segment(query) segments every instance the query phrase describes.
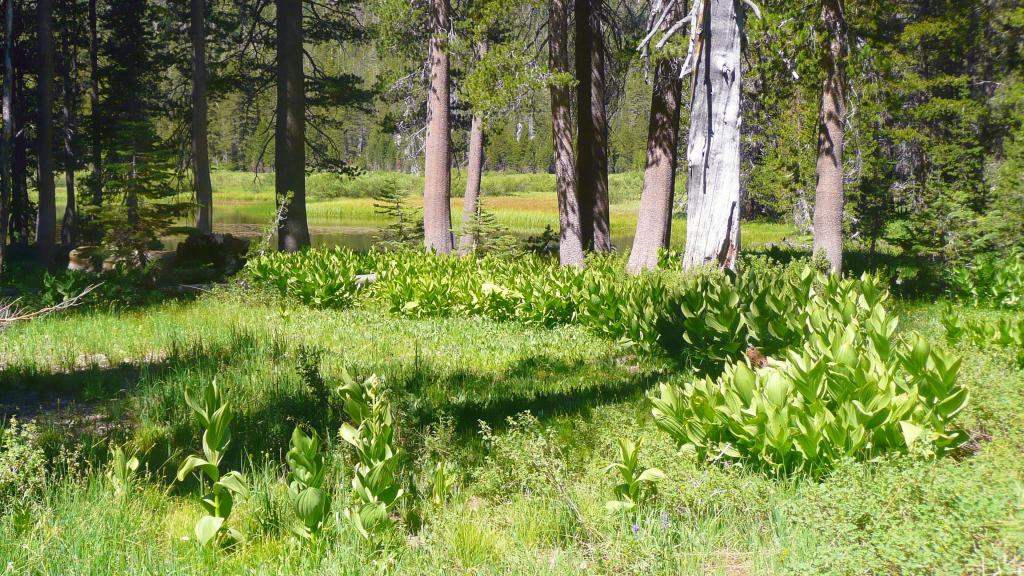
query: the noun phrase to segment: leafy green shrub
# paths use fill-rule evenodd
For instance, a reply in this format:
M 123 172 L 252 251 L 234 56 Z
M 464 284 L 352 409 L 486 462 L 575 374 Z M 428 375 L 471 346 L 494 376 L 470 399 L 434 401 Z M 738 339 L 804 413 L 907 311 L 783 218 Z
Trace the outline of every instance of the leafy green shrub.
M 754 371 L 744 363 L 732 363 L 718 379 L 697 379 L 679 387 L 664 383 L 650 398 L 656 423 L 680 444 L 706 460 L 743 462 L 781 474 L 800 472 L 818 476 L 845 458 L 869 459 L 891 451 L 916 451 L 939 455 L 960 447 L 968 438 L 950 422 L 968 401 L 968 390 L 956 382 L 961 361 L 933 348 L 919 334 L 903 340 L 896 335 L 897 321 L 876 301 L 865 321 L 854 315 L 812 321 L 813 332 L 801 348 L 789 351 L 784 360 Z M 861 298 L 856 307 L 867 308 L 867 303 Z
M 435 462 L 430 472 L 430 487 L 431 501 L 436 505 L 442 505 L 448 497 L 455 489 L 457 485 L 458 479 L 455 465 L 450 462 Z
M 535 416 L 528 411 L 506 418 L 507 429 L 500 435 L 484 422 L 480 422 L 481 435 L 486 452 L 485 462 L 475 473 L 479 488 L 485 494 L 504 499 L 510 499 L 518 494 L 549 496 L 558 492 L 566 475 L 566 464 L 553 430 L 543 427 Z
M 292 527 L 293 532 L 300 537 L 308 540 L 320 533 L 328 517 L 330 506 L 330 495 L 322 487 L 327 469 L 320 448 L 320 439 L 314 430 L 311 436 L 305 435 L 300 427 L 296 426 L 291 437 L 289 450 L 286 457 L 289 468 L 288 479 L 288 494 L 299 522 Z
M 971 264 L 952 268 L 947 275 L 947 282 L 952 293 L 959 298 L 968 300 L 976 304 L 988 304 L 998 307 L 1015 309 L 1024 308 L 1024 250 L 1016 249 L 1004 257 L 988 254 L 978 255 Z
M 577 305 L 579 321 L 596 333 L 625 344 L 635 345 L 650 352 L 659 342 L 667 303 L 671 301 L 668 289 L 658 276 L 651 275 L 623 278 L 611 274 L 598 272 L 585 275 L 580 287 Z
M 185 400 L 205 430 L 202 436 L 203 456 L 190 455 L 182 463 L 177 472 L 177 481 L 183 481 L 192 471 L 197 471 L 201 483 L 205 484 L 204 478 L 213 484 L 203 495 L 201 502 L 207 514 L 199 519 L 194 531 L 198 541 L 204 547 L 213 542 L 228 544 L 240 542 L 243 536 L 236 530 L 225 525 L 232 510 L 235 496 L 247 494 L 244 477 L 238 471 L 230 471 L 222 475 L 220 471 L 220 464 L 231 440 L 229 425 L 234 417 L 229 404 L 215 380 L 203 388 L 202 397 L 195 399 L 185 392 Z
M 48 272 L 44 274 L 42 290 L 40 294 L 42 306 L 53 306 L 80 294 L 91 285 L 100 285 L 82 300 L 83 305 L 90 306 L 112 305 L 117 306 L 130 306 L 151 303 L 160 298 L 160 292 L 152 288 L 151 275 L 152 271 L 126 267 L 118 267 L 98 275 L 89 272 L 68 270 L 52 275 Z
M 46 456 L 40 442 L 39 430 L 34 422 L 21 423 L 13 416 L 5 426 L 0 426 L 0 516 L 6 515 L 31 503 L 33 499 L 41 496 L 47 484 Z
M 293 254 L 274 252 L 258 256 L 248 262 L 246 268 L 250 278 L 254 283 L 276 289 L 281 296 L 295 299 L 309 306 L 327 308 L 343 308 L 351 305 L 361 287 L 356 277 L 360 272 L 361 259 L 349 249 L 337 246 L 332 248 L 314 251 L 306 251 Z

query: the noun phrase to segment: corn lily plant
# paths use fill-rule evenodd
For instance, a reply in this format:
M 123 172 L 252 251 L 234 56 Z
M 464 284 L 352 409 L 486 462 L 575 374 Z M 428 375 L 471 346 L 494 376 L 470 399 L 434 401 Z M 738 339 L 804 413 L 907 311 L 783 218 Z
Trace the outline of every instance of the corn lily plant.
M 287 454 L 287 462 L 290 470 L 287 477 L 289 497 L 299 522 L 293 528 L 293 532 L 300 537 L 309 540 L 321 533 L 329 513 L 330 505 L 330 496 L 323 488 L 326 469 L 324 458 L 320 450 L 320 440 L 315 431 L 309 437 L 297 426 L 291 435 L 290 448 Z
M 371 541 L 393 524 L 391 515 L 405 495 L 399 480 L 400 467 L 403 456 L 396 443 L 393 416 L 383 383 L 374 375 L 360 382 L 346 375 L 344 384 L 340 390 L 345 396 L 345 411 L 351 421 L 342 425 L 340 432 L 341 438 L 354 449 L 357 462 L 353 469 L 352 488 L 352 504 L 344 511 L 344 515 L 364 539 Z
M 615 498 L 605 504 L 609 512 L 615 512 L 632 510 L 641 503 L 653 490 L 655 484 L 667 476 L 658 468 L 642 468 L 638 461 L 640 442 L 635 442 L 621 437 L 617 442 L 617 460 L 608 465 L 605 469 L 606 473 L 617 472 L 620 478 L 613 490 Z
M 203 485 L 210 481 L 210 487 L 203 494 L 201 503 L 207 514 L 200 518 L 194 530 L 198 542 L 204 547 L 216 542 L 224 544 L 240 542 L 243 536 L 236 530 L 225 525 L 232 510 L 235 497 L 247 495 L 244 477 L 238 471 L 230 471 L 221 475 L 220 464 L 231 440 L 229 426 L 233 417 L 229 402 L 225 399 L 215 380 L 205 387 L 200 398 L 192 398 L 186 390 L 185 398 L 200 423 L 205 428 L 202 438 L 203 454 L 189 456 L 180 466 L 177 473 L 177 481 L 182 481 L 194 471 Z
M 863 297 L 833 313 L 810 317 L 811 335 L 801 348 L 789 351 L 783 359 L 756 371 L 741 361 L 728 366 L 719 378 L 696 379 L 680 387 L 664 383 L 650 397 L 655 423 L 685 448 L 708 460 L 729 460 L 766 468 L 778 474 L 800 472 L 818 476 L 844 458 L 870 459 L 889 452 L 921 452 L 940 455 L 960 447 L 968 437 L 951 423 L 968 401 L 969 391 L 956 381 L 961 360 L 933 347 L 919 334 L 901 339 L 896 333 L 897 320 L 876 303 L 863 323 L 851 307 L 868 305 Z

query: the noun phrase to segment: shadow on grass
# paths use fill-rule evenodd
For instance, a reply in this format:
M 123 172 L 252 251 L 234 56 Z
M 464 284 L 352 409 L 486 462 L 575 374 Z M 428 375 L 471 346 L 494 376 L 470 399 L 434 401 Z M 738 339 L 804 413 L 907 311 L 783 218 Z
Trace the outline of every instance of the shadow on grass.
M 541 419 L 562 415 L 586 413 L 595 406 L 638 398 L 657 381 L 660 374 L 617 362 L 610 358 L 600 358 L 593 362 L 570 362 L 544 355 L 533 355 L 522 359 L 498 373 L 487 374 L 469 370 L 450 371 L 428 365 L 385 375 L 400 394 L 412 425 L 422 426 L 434 421 L 443 414 L 452 418 L 459 431 L 477 431 L 479 421 L 487 422 L 491 427 L 502 428 L 507 417 L 526 411 Z
M 113 366 L 86 366 L 70 370 L 49 372 L 35 368 L 13 366 L 0 373 L 1 415 L 15 413 L 21 418 L 34 417 L 56 429 L 66 440 L 90 436 L 101 459 L 107 442 L 131 441 L 153 473 L 171 482 L 177 463 L 188 453 L 200 451 L 200 430 L 183 398 L 186 390 L 194 391 L 215 377 L 225 385 L 235 413 L 226 465 L 237 468 L 250 457 L 282 460 L 292 429 L 299 423 L 316 427 L 325 436 L 334 437 L 342 421 L 341 409 L 325 407 L 298 373 L 295 355 L 286 344 L 240 330 L 221 343 L 187 342 L 173 344 L 163 357 L 136 364 Z M 600 357 L 590 361 L 570 362 L 539 352 L 496 371 L 426 363 L 349 364 L 350 372 L 361 377 L 375 371 L 390 383 L 396 407 L 408 432 L 421 430 L 444 415 L 453 418 L 460 441 L 473 442 L 481 420 L 498 429 L 505 427 L 505 418 L 527 410 L 542 420 L 564 415 L 587 416 L 593 407 L 640 397 L 658 379 L 658 373 L 644 370 L 620 358 Z M 77 405 L 86 422 L 68 417 L 68 409 Z M 20 398 L 14 410 L 4 410 L 10 398 Z M 327 379 L 328 389 L 341 384 Z

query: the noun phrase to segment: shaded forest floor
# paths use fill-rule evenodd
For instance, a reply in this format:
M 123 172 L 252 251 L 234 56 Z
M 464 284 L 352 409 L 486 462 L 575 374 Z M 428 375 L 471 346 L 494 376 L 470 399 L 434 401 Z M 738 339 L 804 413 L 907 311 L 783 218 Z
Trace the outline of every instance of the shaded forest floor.
M 575 326 L 547 330 L 473 319 L 402 320 L 374 310 L 323 311 L 285 304 L 235 289 L 225 289 L 188 301 L 173 301 L 123 312 L 89 311 L 19 325 L 0 334 L 0 399 L 23 398 L 21 407 L 58 395 L 72 406 L 47 404 L 39 439 L 51 461 L 66 468 L 34 504 L 0 520 L 0 574 L 355 574 L 388 571 L 403 574 L 1002 574 L 1024 571 L 1024 374 L 1007 350 L 979 350 L 962 343 L 962 379 L 971 387 L 972 401 L 957 420 L 975 438 L 970 454 L 937 460 L 896 457 L 842 466 L 820 481 L 772 478 L 753 470 L 704 464 L 682 455 L 654 425 L 643 394 L 658 382 L 689 377 L 661 360 L 640 358 Z M 459 488 L 449 501 L 408 510 L 400 531 L 404 538 L 385 558 L 370 554 L 343 517 L 331 522 L 328 537 L 311 547 L 290 536 L 291 510 L 283 477 L 288 438 L 296 422 L 319 426 L 328 431 L 334 510 L 342 510 L 348 501 L 350 468 L 334 422 L 325 422 L 301 367 L 316 350 L 316 372 L 328 383 L 337 382 L 342 370 L 383 376 L 392 390 L 410 470 L 421 479 L 428 460 L 455 463 Z M 232 551 L 201 551 L 190 538 L 201 509 L 194 487 L 171 482 L 178 461 L 198 448 L 198 432 L 182 395 L 214 377 L 226 390 L 236 413 L 227 467 L 244 470 L 251 493 L 238 501 L 230 522 L 247 536 L 247 542 Z M 642 439 L 641 463 L 667 472 L 653 500 L 636 515 L 613 515 L 604 510 L 615 479 L 604 471 L 619 437 Z M 102 436 L 126 443 L 141 455 L 144 478 L 134 493 L 114 497 L 99 465 L 108 450 Z M 917 329 L 939 342 L 941 303 L 896 302 L 903 329 Z M 1013 313 L 964 308 L 967 317 L 1003 318 Z

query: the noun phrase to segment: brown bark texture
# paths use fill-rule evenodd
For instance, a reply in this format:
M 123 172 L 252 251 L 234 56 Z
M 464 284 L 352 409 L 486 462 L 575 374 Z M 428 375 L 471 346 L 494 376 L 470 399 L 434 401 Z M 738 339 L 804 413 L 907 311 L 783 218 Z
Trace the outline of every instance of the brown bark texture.
M 606 252 L 611 250 L 608 189 L 608 132 L 605 99 L 605 66 L 603 33 L 596 0 L 576 0 L 574 5 L 575 25 L 575 71 L 577 82 L 577 148 L 576 164 L 577 194 L 580 211 L 584 249 Z
M 581 211 L 576 190 L 570 107 L 570 88 L 562 82 L 552 81 L 549 87 L 552 117 L 552 132 L 560 231 L 559 254 L 560 265 L 581 267 L 583 263 L 583 247 Z M 565 0 L 549 0 L 549 21 L 548 28 L 549 68 L 553 73 L 566 75 L 569 71 L 568 48 L 568 11 Z
M 450 253 L 453 249 L 450 200 L 450 167 L 451 163 L 449 60 L 447 48 L 447 34 L 449 19 L 449 9 L 448 0 L 431 0 L 431 37 L 429 45 L 430 86 L 427 103 L 428 111 L 428 122 L 425 149 L 424 178 L 424 241 L 426 250 L 441 253 Z
M 77 98 L 77 48 L 71 44 L 68 23 L 65 19 L 65 28 L 62 34 L 63 84 L 62 90 L 63 94 L 64 145 L 66 202 L 61 227 L 61 243 L 72 248 L 78 243 L 78 218 L 75 182 L 75 140 L 77 125 L 75 105 Z
M 277 0 L 277 116 L 275 130 L 275 180 L 276 194 L 280 202 L 290 197 L 284 216 L 278 224 L 278 246 L 281 251 L 295 252 L 311 244 L 307 221 L 305 199 L 305 104 L 303 58 L 302 3 L 294 0 Z
M 201 232 L 210 234 L 213 230 L 213 204 L 208 141 L 208 109 L 207 94 L 208 78 L 205 53 L 205 0 L 191 0 L 191 29 L 193 78 L 192 89 L 192 151 L 196 202 L 198 206 L 196 228 Z
M 591 144 L 593 165 L 592 180 L 593 200 L 592 231 L 593 239 L 592 249 L 597 252 L 610 252 L 612 248 L 610 224 L 610 209 L 608 175 L 608 128 L 605 91 L 606 83 L 605 49 L 602 24 L 597 10 L 592 8 L 591 15 L 592 40 L 590 44 L 591 54 L 591 109 L 590 120 L 592 124 L 593 139 Z
M 627 268 L 630 273 L 656 269 L 659 249 L 668 248 L 671 232 L 672 205 L 674 194 L 681 93 L 680 65 L 675 58 L 663 58 L 656 63 L 649 124 L 644 182 L 639 208 L 637 227 Z M 672 23 L 666 22 L 661 28 L 666 29 Z
M 11 156 L 14 135 L 13 124 L 13 38 L 14 34 L 13 23 L 13 8 L 14 0 L 4 0 L 4 32 L 2 98 L 2 114 L 3 130 L 0 142 L 0 273 L 5 262 L 9 211 L 12 184 L 11 171 Z
M 100 122 L 99 72 L 98 57 L 99 48 L 98 31 L 97 0 L 89 0 L 88 9 L 90 42 L 89 47 L 90 82 L 90 96 L 91 118 L 93 125 L 91 132 L 91 159 L 93 175 L 90 181 L 93 205 L 97 207 L 102 206 L 102 181 L 103 177 L 102 168 L 102 141 L 100 131 L 96 128 Z
M 815 254 L 821 254 L 828 260 L 832 272 L 837 275 L 842 273 L 843 259 L 843 238 L 844 186 L 843 163 L 845 102 L 844 62 L 846 55 L 846 29 L 842 0 L 822 0 L 822 21 L 830 37 L 824 60 L 824 76 L 819 121 L 816 194 L 813 219 L 814 227 L 813 249 Z
M 54 260 L 56 244 L 56 221 L 55 188 L 53 162 L 53 87 L 54 65 L 53 26 L 53 0 L 39 0 L 37 5 L 39 70 L 37 86 L 38 94 L 37 141 L 37 172 L 38 208 L 36 226 L 36 248 L 38 261 L 45 266 L 51 266 Z
M 459 245 L 459 253 L 463 255 L 471 253 L 475 247 L 475 239 L 470 229 L 479 211 L 479 201 L 483 164 L 483 117 L 479 114 L 475 114 L 472 119 L 470 133 L 468 154 L 467 179 L 464 197 L 462 232 Z

